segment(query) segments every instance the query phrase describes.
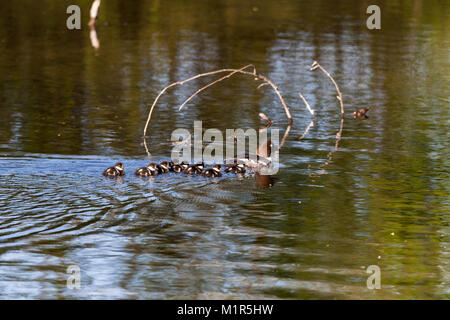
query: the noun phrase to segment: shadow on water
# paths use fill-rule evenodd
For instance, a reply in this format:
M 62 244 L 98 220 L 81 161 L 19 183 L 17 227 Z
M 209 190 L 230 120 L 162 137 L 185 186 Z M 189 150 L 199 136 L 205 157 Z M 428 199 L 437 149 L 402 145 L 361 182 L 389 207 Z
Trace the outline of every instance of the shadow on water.
M 85 24 L 81 31 L 69 31 L 61 23 L 61 12 L 65 13 L 65 2 L 22 0 L 19 7 L 14 1 L 0 1 L 0 208 L 0 298 L 368 298 L 449 298 L 449 205 L 448 114 L 450 79 L 449 6 L 441 1 L 382 2 L 382 30 L 368 31 L 365 25 L 367 3 L 356 1 L 261 1 L 253 5 L 240 1 L 214 2 L 173 0 L 169 7 L 160 1 L 143 0 L 130 7 L 125 1 L 103 1 L 95 29 L 99 47 L 92 46 L 93 33 Z M 171 174 L 145 179 L 134 177 L 133 171 L 147 162 L 141 137 L 151 102 L 162 88 L 173 82 L 200 73 L 228 67 L 237 68 L 251 63 L 279 87 L 295 119 L 280 155 L 281 168 L 274 177 L 225 175 L 217 179 Z M 151 121 L 152 156 L 155 161 L 168 160 L 172 147 L 169 134 L 177 128 L 193 129 L 194 120 L 202 120 L 204 128 L 260 128 L 259 112 L 274 120 L 272 128 L 283 129 L 288 125 L 275 94 L 266 86 L 261 88 L 239 75 L 209 89 L 193 99 L 187 109 L 178 113 L 177 107 L 205 82 L 182 85 L 164 96 Z M 335 134 L 342 123 L 334 87 L 321 73 L 308 71 L 315 59 L 334 76 L 344 97 L 347 114 L 339 141 Z M 382 273 L 382 290 L 368 290 L 366 285 L 368 265 L 378 265 Z M 117 161 L 124 161 L 127 174 L 120 180 L 105 179 L 100 172 Z M 68 266 L 77 265 L 81 270 L 81 290 L 69 290 L 66 285 Z M 353 119 L 351 113 L 371 105 L 369 120 Z M 314 122 L 298 95 L 300 91 L 316 112 Z M 89 10 L 90 1 L 79 2 L 83 13 Z

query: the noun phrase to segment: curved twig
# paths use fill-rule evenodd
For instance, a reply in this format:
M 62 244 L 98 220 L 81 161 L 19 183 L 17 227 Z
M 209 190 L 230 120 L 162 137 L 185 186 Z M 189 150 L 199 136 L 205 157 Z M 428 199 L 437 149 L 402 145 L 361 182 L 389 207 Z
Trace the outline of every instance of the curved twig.
M 229 72 L 229 74 L 218 79 L 214 81 L 199 89 L 186 100 L 183 103 L 179 108 L 180 111 L 183 108 L 185 104 L 202 91 L 211 86 L 228 78 L 237 73 L 253 76 L 256 80 L 260 80 L 267 84 L 271 86 L 277 95 L 280 101 L 284 108 L 287 117 L 289 121 L 289 125 L 287 129 L 287 134 L 289 131 L 289 127 L 293 122 L 293 120 L 289 109 L 283 97 L 275 84 L 266 77 L 262 75 L 256 73 L 256 68 L 251 64 L 239 69 L 222 69 L 196 75 L 187 79 L 180 81 L 175 82 L 167 86 L 161 90 L 153 102 L 149 112 L 143 133 L 144 141 L 144 146 L 149 157 L 151 156 L 147 146 L 146 139 L 146 134 L 151 117 L 154 109 L 158 101 L 163 94 L 169 89 L 176 86 L 181 85 L 193 80 L 203 77 L 209 76 L 220 73 Z M 253 67 L 253 72 L 246 71 L 244 70 L 250 67 Z M 286 133 L 284 137 L 287 137 Z
M 338 95 L 336 98 L 340 101 L 341 116 L 344 117 L 344 108 L 342 96 L 341 92 L 337 84 L 331 75 L 316 61 L 314 61 L 310 70 L 314 70 L 318 68 L 320 69 L 330 78 L 334 85 L 337 91 Z
M 101 0 L 95 0 L 92 4 L 90 11 L 90 17 L 89 26 L 92 27 L 95 25 L 98 15 L 99 8 L 101 3 Z
M 307 134 L 312 126 L 314 126 L 314 122 L 316 118 L 314 116 L 315 112 L 310 106 L 305 97 L 299 92 L 299 95 L 300 97 L 303 101 L 307 109 L 313 117 L 313 118 L 309 124 L 306 128 L 304 132 L 299 139 L 300 142 Z
M 279 151 L 284 145 L 291 129 L 292 125 L 291 121 L 287 126 L 283 137 L 281 142 L 278 148 Z
M 308 126 L 306 128 L 304 132 L 300 138 L 299 139 L 300 143 L 303 138 L 304 140 L 304 138 L 307 134 L 309 132 L 310 128 L 314 126 L 314 120 L 316 119 L 312 119 Z
M 340 141 L 342 137 L 343 126 L 344 122 L 344 118 L 342 117 L 340 121 L 340 128 L 336 136 L 335 148 L 329 152 L 327 156 L 327 160 L 321 165 L 317 168 L 319 169 L 323 171 L 324 171 L 325 166 L 326 166 L 330 163 L 331 163 L 334 153 L 338 151 L 338 146 Z M 317 174 L 311 174 L 311 176 L 321 175 L 319 174 L 321 173 Z
M 263 120 L 266 121 L 266 126 L 264 128 L 260 128 L 259 131 L 259 132 L 263 132 L 265 131 L 272 126 L 273 122 L 263 113 L 261 113 L 263 112 L 259 113 L 259 117 Z
M 313 111 L 315 110 L 312 110 L 309 104 L 302 94 L 299 91 L 299 95 L 300 97 L 303 101 L 307 109 L 310 113 L 313 117 L 315 112 Z
M 339 130 L 336 135 L 336 137 L 335 148 L 329 152 L 327 156 L 327 160 L 321 165 L 317 168 L 323 170 L 324 172 L 324 167 L 328 165 L 332 160 L 333 154 L 338 151 L 338 149 L 339 143 L 342 137 L 343 128 L 344 122 L 344 106 L 341 92 L 336 82 L 329 72 L 328 72 L 316 61 L 314 61 L 311 70 L 314 70 L 318 68 L 320 69 L 330 78 L 334 85 L 337 91 L 338 95 L 336 98 L 339 100 L 340 104 L 341 117 Z

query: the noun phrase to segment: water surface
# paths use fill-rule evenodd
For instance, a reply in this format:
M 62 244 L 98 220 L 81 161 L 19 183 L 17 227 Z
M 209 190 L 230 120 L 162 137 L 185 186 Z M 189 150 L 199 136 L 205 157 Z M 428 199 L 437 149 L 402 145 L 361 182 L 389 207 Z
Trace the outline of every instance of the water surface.
M 362 1 L 180 1 L 103 1 L 96 30 L 100 48 L 92 48 L 87 20 L 90 1 L 76 1 L 83 11 L 83 29 L 71 32 L 65 28 L 66 7 L 75 1 L 43 1 L 21 0 L 0 2 L 0 294 L 1 298 L 63 299 L 76 298 L 178 298 L 411 299 L 450 298 L 449 112 L 450 96 L 450 7 L 446 1 L 379 1 L 382 11 L 382 30 L 368 30 L 365 24 L 368 2 Z M 135 178 L 131 172 L 148 161 L 142 142 L 142 133 L 151 102 L 166 84 L 219 68 L 240 68 L 250 63 L 277 84 L 291 109 L 295 121 L 280 155 L 281 168 L 271 189 L 262 187 L 254 176 L 240 178 L 230 174 L 216 180 L 171 174 L 150 179 Z M 193 121 L 202 119 L 204 128 L 258 128 L 264 125 L 257 114 L 266 113 L 282 133 L 288 123 L 275 94 L 267 86 L 257 90 L 257 81 L 239 75 L 205 91 L 178 113 L 177 107 L 207 79 L 179 87 L 163 97 L 154 114 L 149 131 L 150 150 L 155 161 L 168 160 L 171 148 L 170 133 L 179 127 L 193 131 Z M 342 91 L 347 114 L 337 152 L 333 152 L 340 123 L 339 106 L 333 84 L 319 71 L 308 70 L 315 59 L 334 76 Z M 100 176 L 103 169 L 117 161 L 124 161 L 128 175 L 118 181 Z M 382 289 L 370 291 L 366 285 L 368 265 L 381 267 Z M 67 289 L 67 267 L 74 264 L 81 268 L 81 290 Z M 297 95 L 301 92 L 317 113 L 312 127 L 302 141 L 298 140 L 312 119 Z M 350 112 L 371 105 L 369 120 L 353 120 Z

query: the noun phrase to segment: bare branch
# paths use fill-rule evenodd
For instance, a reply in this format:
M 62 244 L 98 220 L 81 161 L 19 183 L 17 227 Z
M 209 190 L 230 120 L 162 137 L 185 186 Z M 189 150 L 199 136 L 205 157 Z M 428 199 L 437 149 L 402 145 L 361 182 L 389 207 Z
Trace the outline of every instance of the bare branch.
M 268 85 L 268 83 L 265 83 L 265 82 L 261 84 L 257 87 L 258 90 L 262 87 L 266 85 Z
M 90 11 L 90 17 L 89 26 L 91 26 L 91 27 L 95 25 L 98 15 L 98 11 L 101 3 L 101 0 L 95 0 L 92 5 Z
M 289 125 L 291 125 L 293 121 L 290 111 L 283 97 L 275 84 L 266 77 L 262 75 L 257 74 L 254 65 L 249 65 L 239 69 L 222 69 L 196 75 L 187 79 L 180 81 L 175 82 L 167 86 L 161 90 L 153 102 L 149 112 L 147 120 L 144 129 L 144 145 L 147 153 L 149 157 L 151 156 L 146 143 L 146 134 L 151 117 L 154 109 L 158 101 L 163 94 L 169 89 L 176 86 L 181 85 L 199 78 L 221 73 L 229 72 L 229 74 L 218 79 L 199 89 L 185 101 L 183 103 L 179 108 L 180 111 L 187 102 L 188 102 L 199 93 L 209 87 L 228 78 L 237 73 L 253 76 L 255 80 L 260 80 L 267 84 L 271 86 L 277 95 L 280 101 L 284 108 L 287 117 L 289 121 Z M 253 67 L 253 72 L 246 71 L 244 70 L 250 67 Z M 285 139 L 287 136 L 285 133 Z
M 259 132 L 263 132 L 267 130 L 269 128 L 270 128 L 273 123 L 265 114 L 261 112 L 260 114 L 259 112 L 259 116 L 262 120 L 266 121 L 266 126 L 263 128 L 259 129 Z
M 92 47 L 97 50 L 100 48 L 100 43 L 97 34 L 95 26 L 95 24 L 90 24 L 90 38 Z
M 337 99 L 338 99 L 340 103 L 341 115 L 343 118 L 344 114 L 344 108 L 342 96 L 341 92 L 337 84 L 331 75 L 316 61 L 313 62 L 312 67 L 310 70 L 314 70 L 318 68 L 319 68 L 330 78 L 334 85 L 336 89 L 338 94 Z
M 313 117 L 314 115 L 314 110 L 312 110 L 309 104 L 302 94 L 300 92 L 299 94 L 300 98 L 302 99 L 305 104 L 305 105 L 307 109 L 311 114 Z
M 286 129 L 283 137 L 279 147 L 278 148 L 279 151 L 284 145 L 288 136 L 292 126 L 292 122 L 290 122 L 287 127 Z
M 327 156 L 327 160 L 321 165 L 320 164 L 319 169 L 321 169 L 324 173 L 324 167 L 328 165 L 332 160 L 333 154 L 338 151 L 338 149 L 339 143 L 342 137 L 343 128 L 344 122 L 344 107 L 342 95 L 340 90 L 336 82 L 330 74 L 330 73 L 325 70 L 317 61 L 314 61 L 312 65 L 311 70 L 314 70 L 318 68 L 320 69 L 330 78 L 334 85 L 338 94 L 337 99 L 339 100 L 341 113 L 340 127 L 339 130 L 336 135 L 335 147 L 334 150 L 330 151 Z
M 321 165 L 317 168 L 323 171 L 322 172 L 322 173 L 316 174 L 312 174 L 309 176 L 316 176 L 326 172 L 325 171 L 324 169 L 330 162 L 331 164 L 334 153 L 338 151 L 338 149 L 339 143 L 342 137 L 343 127 L 344 123 L 344 119 L 345 118 L 341 117 L 340 124 L 340 128 L 336 135 L 336 137 L 335 148 L 329 152 L 327 156 L 327 160 Z
M 303 138 L 304 140 L 304 138 L 307 134 L 312 126 L 314 126 L 314 119 L 312 119 L 308 126 L 306 128 L 304 132 L 300 138 L 299 139 L 300 143 Z
M 268 116 L 261 112 L 261 113 L 258 114 L 261 119 L 264 120 L 269 123 L 273 123 L 272 122 L 268 117 Z

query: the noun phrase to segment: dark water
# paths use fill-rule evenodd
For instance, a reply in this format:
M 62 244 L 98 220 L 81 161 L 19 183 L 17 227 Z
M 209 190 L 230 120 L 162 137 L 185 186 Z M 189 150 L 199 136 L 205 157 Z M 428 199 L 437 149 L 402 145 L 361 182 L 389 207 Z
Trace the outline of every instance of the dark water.
M 378 1 L 382 15 L 381 30 L 368 30 L 365 24 L 368 1 L 133 1 L 103 0 L 96 32 L 101 48 L 92 48 L 87 20 L 90 1 L 0 1 L 0 298 L 289 298 L 312 299 L 450 298 L 449 112 L 450 98 L 450 4 L 446 1 Z M 149 107 L 157 94 L 167 84 L 203 72 L 224 68 L 239 68 L 250 63 L 277 84 L 291 109 L 295 121 L 280 155 L 281 167 L 273 188 L 262 188 L 253 175 L 242 179 L 230 174 L 215 180 L 171 174 L 144 181 L 133 176 L 132 170 L 148 162 L 141 138 Z M 178 113 L 179 104 L 208 80 L 187 84 L 164 95 L 155 112 L 149 130 L 150 150 L 156 162 L 170 158 L 170 133 L 179 127 L 193 131 L 193 120 L 202 120 L 204 128 L 260 128 L 263 124 L 257 114 L 264 111 L 274 122 L 273 128 L 284 130 L 287 122 L 281 105 L 268 86 L 256 90 L 258 83 L 249 77 L 237 76 L 202 93 Z M 320 70 L 308 71 L 315 59 L 334 76 L 342 91 L 347 115 L 337 152 L 332 153 L 340 123 L 339 106 L 333 85 Z M 66 6 L 78 2 L 83 12 L 82 31 L 66 30 Z M 100 172 L 120 159 L 129 173 L 121 180 L 105 180 Z M 381 290 L 371 290 L 366 287 L 368 265 L 379 265 L 381 272 Z M 70 290 L 65 286 L 70 264 L 81 268 L 81 290 Z M 316 119 L 302 142 L 298 140 L 312 119 L 297 94 L 301 91 L 316 112 Z M 350 112 L 371 105 L 369 120 L 354 120 Z

